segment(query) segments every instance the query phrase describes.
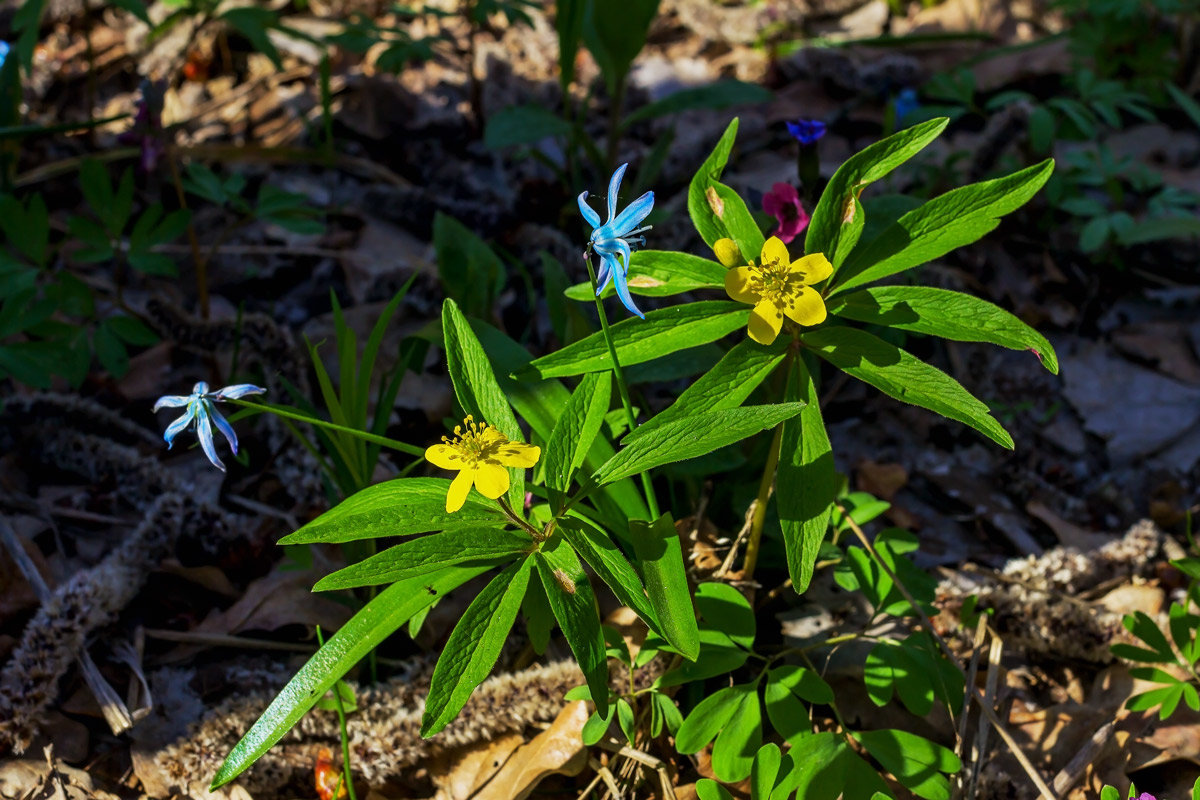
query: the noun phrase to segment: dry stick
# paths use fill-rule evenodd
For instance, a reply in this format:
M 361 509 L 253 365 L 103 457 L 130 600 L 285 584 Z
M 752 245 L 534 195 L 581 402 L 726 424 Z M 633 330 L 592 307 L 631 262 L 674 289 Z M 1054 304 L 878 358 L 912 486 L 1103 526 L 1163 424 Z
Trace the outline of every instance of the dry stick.
M 959 721 L 958 737 L 954 753 L 962 760 L 965 755 L 965 745 L 968 723 L 969 696 L 966 692 L 967 688 L 974 686 L 983 645 L 988 628 L 986 615 L 981 613 L 978 620 L 973 640 L 972 656 L 968 666 L 964 688 L 964 696 L 963 713 Z M 965 776 L 961 771 L 955 778 L 955 796 L 960 798 L 966 796 L 967 781 Z
M 1052 782 L 1052 788 L 1061 794 L 1071 789 L 1083 775 L 1087 767 L 1094 762 L 1099 753 L 1111 738 L 1115 730 L 1116 720 L 1111 720 L 1099 728 L 1092 736 L 1089 741 L 1068 763 L 1054 778 Z
M 609 769 L 594 758 L 589 758 L 589 764 L 603 780 L 607 788 L 608 794 L 615 800 L 621 800 L 621 793 L 613 775 Z
M 1003 640 L 993 631 L 989 650 L 988 669 L 985 681 L 985 687 L 984 698 L 988 708 L 994 708 L 1000 672 L 1000 663 L 1003 647 Z M 982 770 L 984 756 L 988 748 L 989 729 L 982 717 L 978 723 L 977 745 L 971 777 L 970 790 L 973 795 Z
M 992 707 L 985 700 L 974 687 L 967 686 L 970 696 L 979 706 L 991 724 L 1004 741 L 1045 800 L 1059 800 L 1005 727 Z M 866 549 L 894 583 L 921 618 L 922 623 L 937 642 L 950 661 L 961 671 L 956 658 L 943 638 L 934 627 L 928 615 L 888 565 L 879 557 L 877 552 L 860 527 L 854 522 L 841 504 L 834 504 L 842 513 L 852 530 L 863 544 Z
M 664 792 L 664 800 L 675 800 L 675 796 L 668 771 L 666 762 L 656 757 L 621 742 L 614 738 L 610 737 L 602 740 L 597 744 L 602 748 L 623 757 L 630 761 L 639 763 L 653 769 L 658 773 Z
M 84 680 L 100 706 L 103 715 L 113 733 L 118 735 L 132 728 L 134 721 L 128 709 L 114 689 L 104 678 L 88 652 L 85 648 L 76 658 L 80 665 Z M 0 517 L 0 539 L 24 577 L 33 589 L 40 603 L 44 604 L 52 598 L 53 594 L 6 519 Z

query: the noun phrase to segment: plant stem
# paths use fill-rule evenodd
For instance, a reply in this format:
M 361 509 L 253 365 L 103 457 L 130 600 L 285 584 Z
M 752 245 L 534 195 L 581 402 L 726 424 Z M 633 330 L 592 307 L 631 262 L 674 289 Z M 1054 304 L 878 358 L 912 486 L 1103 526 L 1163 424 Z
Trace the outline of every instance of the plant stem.
M 346 718 L 339 688 L 340 681 L 335 681 L 333 688 L 333 692 L 339 723 L 343 764 L 342 781 L 346 788 L 350 800 L 357 800 L 351 774 L 351 766 L 348 731 L 346 722 Z M 320 626 L 318 624 L 316 631 L 320 647 L 325 646 Z M 335 791 L 335 800 L 338 795 Z
M 196 272 L 197 295 L 201 318 L 207 320 L 209 316 L 209 300 L 207 282 L 207 264 L 205 259 L 201 256 L 198 238 L 193 220 L 189 214 L 187 226 L 188 239 Z M 170 170 L 180 209 L 187 211 L 188 207 L 176 158 L 177 154 L 175 146 L 172 142 L 167 148 L 167 156 L 166 160 Z
M 256 411 L 260 413 L 271 413 L 281 417 L 297 420 L 316 426 L 338 431 L 414 456 L 424 456 L 425 449 L 386 437 L 339 425 L 273 405 L 256 403 L 239 399 L 229 399 L 225 401 Z
M 608 136 L 606 157 L 608 173 L 612 171 L 615 167 L 619 146 L 621 114 L 625 98 L 627 82 L 627 74 L 621 76 L 617 82 L 615 91 L 612 97 L 609 112 Z
M 505 515 L 515 524 L 531 535 L 535 542 L 542 542 L 546 538 L 541 531 L 536 529 L 514 512 L 504 496 L 501 496 L 497 501 Z
M 617 354 L 610 330 L 604 306 L 599 296 L 596 275 L 588 252 L 584 256 L 593 290 L 597 294 L 594 298 L 602 330 L 602 334 L 607 346 L 613 366 L 613 370 L 630 433 L 636 429 L 637 425 L 633 410 L 628 387 Z M 651 480 L 647 471 L 640 474 L 649 512 L 656 521 L 660 515 Z
M 760 484 L 748 539 L 743 569 L 743 580 L 750 580 L 755 569 L 759 555 L 766 512 L 780 454 L 783 423 L 776 426 Z

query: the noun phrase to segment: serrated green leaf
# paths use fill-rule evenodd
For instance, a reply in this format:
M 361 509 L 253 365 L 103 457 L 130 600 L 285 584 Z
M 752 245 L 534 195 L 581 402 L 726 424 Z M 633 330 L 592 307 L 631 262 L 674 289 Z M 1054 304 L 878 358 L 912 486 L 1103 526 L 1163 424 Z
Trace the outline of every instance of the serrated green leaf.
M 656 427 L 644 435 L 627 437 L 625 446 L 596 472 L 594 478 L 601 485 L 634 475 L 659 466 L 707 454 L 774 426 L 799 414 L 804 406 L 799 402 L 782 404 L 740 407 L 715 411 L 703 411 L 679 418 Z
M 762 249 L 765 238 L 742 198 L 734 190 L 718 181 L 712 181 L 711 186 L 719 201 L 721 210 L 718 220 L 723 225 L 728 237 L 734 240 L 747 263 L 757 263 L 761 258 Z
M 589 580 L 575 553 L 563 538 L 556 538 L 534 554 L 536 569 L 550 606 L 586 680 L 597 711 L 605 715 L 608 705 L 608 674 L 605 645 L 596 603 Z
M 563 536 L 577 553 L 610 588 L 622 603 L 635 611 L 650 628 L 661 633 L 654 610 L 647 597 L 641 581 L 632 565 L 606 534 L 589 523 L 579 518 L 569 517 L 559 520 L 558 526 Z
M 670 296 L 700 289 L 723 289 L 726 270 L 724 266 L 715 261 L 686 253 L 650 250 L 639 250 L 633 255 L 627 281 L 630 292 L 636 295 L 654 297 Z M 590 281 L 572 286 L 565 291 L 566 298 L 590 303 L 594 295 Z M 615 288 L 611 284 L 602 295 L 606 298 L 615 295 Z
M 967 424 L 1008 449 L 1014 448 L 1012 438 L 992 416 L 987 406 L 972 395 L 955 380 L 940 370 L 921 361 L 905 351 L 865 332 L 847 327 L 826 327 L 802 334 L 801 342 L 839 369 L 871 385 L 897 400 L 926 408 L 948 418 Z
M 446 512 L 445 503 L 451 480 L 437 478 L 400 478 L 363 489 L 297 531 L 282 538 L 280 544 L 336 543 L 387 536 L 398 536 L 431 531 L 500 526 L 507 524 L 507 519 L 496 505 L 478 495 L 468 496 L 462 509 L 453 513 Z
M 683 561 L 681 542 L 672 518 L 668 512 L 652 523 L 630 520 L 630 531 L 638 561 L 656 619 L 665 638 L 685 659 L 694 660 L 700 652 L 699 633 Z
M 904 215 L 875 239 L 856 250 L 834 277 L 834 294 L 889 276 L 927 262 L 980 238 L 998 226 L 999 218 L 1022 206 L 1045 184 L 1054 168 L 1053 159 L 1048 160 L 1004 177 L 960 187 L 931 200 Z
M 487 567 L 450 567 L 437 574 L 399 582 L 387 588 L 364 606 L 307 662 L 277 696 L 229 754 L 213 779 L 210 789 L 214 791 L 237 777 L 289 731 L 335 682 L 408 619 L 442 595 L 486 571 Z M 435 590 L 432 595 L 426 587 Z
M 459 712 L 475 689 L 487 676 L 494 666 L 520 607 L 532 570 L 533 558 L 526 558 L 502 571 L 480 592 L 463 613 L 451 634 L 434 669 L 422 719 L 421 737 L 428 738 L 440 732 Z
M 810 583 L 819 550 L 828 529 L 833 502 L 837 493 L 836 476 L 831 445 L 823 422 L 813 379 L 803 358 L 797 358 L 793 369 L 789 373 L 784 399 L 805 404 L 798 416 L 784 422 L 780 442 L 780 455 L 776 477 L 776 502 L 779 512 L 789 571 L 795 591 L 802 594 Z
M 475 334 L 455 302 L 448 297 L 443 304 L 442 322 L 448 371 L 460 406 L 470 415 L 474 415 L 477 421 L 486 422 L 506 436 L 511 442 L 524 442 L 524 438 L 507 398 L 498 383 L 487 355 Z M 524 468 L 506 467 L 510 477 L 509 502 L 511 507 L 518 510 L 524 508 Z
M 1052 345 L 1035 330 L 1010 313 L 982 299 L 958 292 L 929 287 L 887 286 L 865 289 L 832 299 L 827 306 L 830 314 L 875 325 L 936 336 L 956 341 L 985 342 L 1016 350 L 1030 350 L 1052 374 L 1058 374 L 1058 361 Z
M 806 253 L 836 254 L 840 248 L 838 242 L 846 218 L 853 220 L 849 213 L 858 197 L 867 185 L 883 177 L 937 138 L 948 123 L 946 118 L 938 118 L 912 126 L 869 146 L 849 159 L 834 173 L 812 214 L 803 247 Z
M 565 493 L 571 482 L 572 475 L 582 464 L 598 434 L 611 401 L 611 372 L 599 372 L 586 374 L 563 410 L 546 444 L 544 462 L 547 487 Z
M 730 122 L 719 141 L 693 177 L 689 185 L 687 202 L 689 214 L 696 229 L 707 246 L 711 249 L 716 241 L 726 236 L 725 226 L 716 216 L 709 203 L 707 191 L 721 177 L 733 146 L 738 128 L 738 118 L 734 117 Z
M 644 320 L 632 316 L 610 327 L 610 332 L 621 366 L 626 367 L 714 341 L 746 324 L 746 306 L 732 301 L 701 301 L 648 312 Z M 598 332 L 548 355 L 537 359 L 515 374 L 521 380 L 562 377 L 612 369 L 608 346 L 602 333 Z
M 448 565 L 470 563 L 479 565 L 496 566 L 533 549 L 533 543 L 528 535 L 494 528 L 468 528 L 441 532 L 415 538 L 387 549 L 324 577 L 315 584 L 313 591 L 324 591 L 386 584 L 411 577 L 432 573 Z

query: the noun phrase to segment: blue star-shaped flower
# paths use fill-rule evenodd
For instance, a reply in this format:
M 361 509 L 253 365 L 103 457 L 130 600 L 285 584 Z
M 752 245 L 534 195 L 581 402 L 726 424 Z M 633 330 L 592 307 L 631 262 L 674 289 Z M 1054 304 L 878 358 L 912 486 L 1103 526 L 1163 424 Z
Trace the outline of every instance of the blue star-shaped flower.
M 803 145 L 812 145 L 826 134 L 827 126 L 823 121 L 815 120 L 800 119 L 795 121 L 789 121 L 785 123 L 789 133 Z
M 623 305 L 632 313 L 644 319 L 644 315 L 634 304 L 627 285 L 627 275 L 632 252 L 636 247 L 645 243 L 645 237 L 638 234 L 650 229 L 650 226 L 638 227 L 652 209 L 654 201 L 654 191 L 648 191 L 627 206 L 620 214 L 616 213 L 619 188 L 628 164 L 622 164 L 613 174 L 609 183 L 607 199 L 608 220 L 602 225 L 598 214 L 586 202 L 587 190 L 578 195 L 578 205 L 584 218 L 593 229 L 585 257 L 589 257 L 593 251 L 601 256 L 601 266 L 597 278 L 597 297 L 601 294 L 611 281 L 615 284 L 617 294 Z
M 215 407 L 214 402 L 229 399 L 236 399 L 249 395 L 265 393 L 265 389 L 249 384 L 242 384 L 225 387 L 214 392 L 209 392 L 208 384 L 202 381 L 195 384 L 191 396 L 163 396 L 158 399 L 153 409 L 186 407 L 187 411 L 165 429 L 164 438 L 170 448 L 175 437 L 194 423 L 201 447 L 209 461 L 224 472 L 226 468 L 216 454 L 211 425 L 216 426 L 226 438 L 235 456 L 238 450 L 237 437 L 231 425 Z

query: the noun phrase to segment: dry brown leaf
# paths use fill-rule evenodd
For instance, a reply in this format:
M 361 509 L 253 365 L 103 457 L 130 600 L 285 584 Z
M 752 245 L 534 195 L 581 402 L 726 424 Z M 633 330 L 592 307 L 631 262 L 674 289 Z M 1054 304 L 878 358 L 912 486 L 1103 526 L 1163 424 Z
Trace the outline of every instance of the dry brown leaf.
M 578 775 L 587 764 L 587 749 L 581 741 L 582 727 L 590 715 L 586 701 L 575 701 L 564 708 L 549 728 L 536 736 L 533 740 L 517 749 L 491 781 L 475 796 L 475 800 L 524 800 L 545 777 L 555 773 Z
M 1054 533 L 1062 546 L 1073 547 L 1086 552 L 1100 547 L 1113 541 L 1114 537 L 1110 535 L 1092 532 L 1078 526 L 1064 519 L 1048 507 L 1037 501 L 1029 501 L 1025 507 L 1027 512 L 1047 525 Z
M 435 800 L 467 800 L 497 773 L 515 751 L 525 743 L 524 737 L 514 732 L 458 752 L 446 770 L 430 776 L 437 789 Z
M 897 463 L 880 463 L 870 460 L 864 460 L 857 465 L 856 472 L 856 481 L 858 488 L 888 502 L 893 500 L 897 491 L 908 483 L 908 474 L 904 467 Z

